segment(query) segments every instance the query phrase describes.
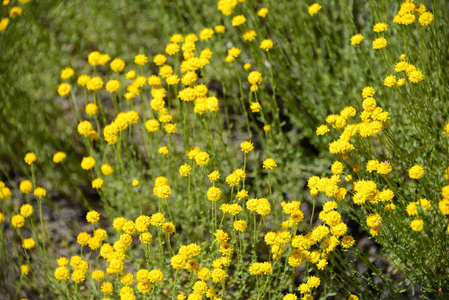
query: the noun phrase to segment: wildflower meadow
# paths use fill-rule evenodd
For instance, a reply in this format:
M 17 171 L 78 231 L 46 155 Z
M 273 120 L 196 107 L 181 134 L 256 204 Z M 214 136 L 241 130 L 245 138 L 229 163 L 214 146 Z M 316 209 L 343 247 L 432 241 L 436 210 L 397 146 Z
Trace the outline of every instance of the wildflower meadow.
M 0 299 L 146 299 L 197 300 L 430 299 L 449 299 L 449 54 L 449 2 L 442 0 L 279 1 L 221 0 L 64 1 L 1 0 L 0 29 Z

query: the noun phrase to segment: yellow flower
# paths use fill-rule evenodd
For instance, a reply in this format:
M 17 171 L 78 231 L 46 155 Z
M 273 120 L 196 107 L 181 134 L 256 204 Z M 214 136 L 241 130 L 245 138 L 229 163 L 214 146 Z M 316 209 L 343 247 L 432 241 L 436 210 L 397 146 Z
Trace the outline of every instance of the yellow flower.
M 21 274 L 26 275 L 28 275 L 30 271 L 28 265 L 22 265 L 20 266 Z
M 101 178 L 97 178 L 93 180 L 92 183 L 92 188 L 99 189 L 101 188 L 104 182 L 105 181 Z
M 33 185 L 31 181 L 27 180 L 23 180 L 20 184 L 20 191 L 25 194 L 29 194 L 31 193 L 33 189 Z
M 96 162 L 94 158 L 89 156 L 90 157 L 83 157 L 81 164 L 82 169 L 86 170 L 90 170 L 91 169 L 95 166 Z
M 167 155 L 169 151 L 168 147 L 164 146 L 163 146 L 158 149 L 158 153 L 162 155 Z
M 409 81 L 413 83 L 417 83 L 423 80 L 424 78 L 422 71 L 418 69 L 417 69 L 413 71 L 409 73 L 408 72 Z
M 61 83 L 58 87 L 58 93 L 61 97 L 65 96 L 69 94 L 71 90 L 71 85 L 67 83 Z
M 268 51 L 274 46 L 274 42 L 270 39 L 266 39 L 262 41 L 260 45 L 260 48 L 266 51 Z
M 211 28 L 205 28 L 200 31 L 199 36 L 201 40 L 208 40 L 213 36 L 214 32 L 215 31 Z
M 386 39 L 382 37 L 380 38 L 378 38 L 373 41 L 373 49 L 381 49 L 387 46 L 388 43 Z
M 419 21 L 422 26 L 426 26 L 430 25 L 433 21 L 434 19 L 434 15 L 432 13 L 428 12 L 423 12 L 419 18 Z
M 236 27 L 241 25 L 245 23 L 246 21 L 246 19 L 244 15 L 238 15 L 234 17 L 233 16 L 232 22 L 232 26 Z
M 33 207 L 29 204 L 25 204 L 21 206 L 20 210 L 20 214 L 25 218 L 26 218 L 30 217 L 33 213 Z
M 317 3 L 315 3 L 311 5 L 308 8 L 308 13 L 312 16 L 318 13 L 321 9 L 322 7 Z
M 106 90 L 111 93 L 117 92 L 120 88 L 120 82 L 118 80 L 112 79 L 113 80 L 109 80 L 106 84 Z
M 59 281 L 67 281 L 70 277 L 70 273 L 68 269 L 64 266 L 61 266 L 57 268 L 54 273 L 55 278 Z
M 191 166 L 187 164 L 184 164 L 180 166 L 179 170 L 179 174 L 184 177 L 186 177 L 190 174 L 191 170 Z
M 358 34 L 354 35 L 350 38 L 351 44 L 352 45 L 357 45 L 361 43 L 361 42 L 364 38 L 362 34 Z
M 25 220 L 24 216 L 20 215 L 16 215 L 12 217 L 11 221 L 11 225 L 15 228 L 22 228 L 25 224 Z
M 133 180 L 132 183 L 133 188 L 134 187 L 138 187 L 140 183 L 139 180 Z
M 0 31 L 4 31 L 7 27 L 9 23 L 9 19 L 7 18 L 2 18 L 0 21 Z
M 53 162 L 56 163 L 60 163 L 65 160 L 65 158 L 68 156 L 63 152 L 60 151 L 56 153 L 53 156 Z
M 78 77 L 78 81 L 77 81 L 80 86 L 85 87 L 90 80 L 91 79 L 90 76 L 83 74 Z
M 71 78 L 74 74 L 74 70 L 71 68 L 66 68 L 61 71 L 61 79 L 67 79 Z
M 250 107 L 250 108 L 253 113 L 258 112 L 260 112 L 261 106 L 259 102 L 251 102 Z
M 414 165 L 414 166 L 410 168 L 408 174 L 409 172 L 409 177 L 412 179 L 419 179 L 423 176 L 425 172 L 423 168 L 419 165 Z
M 34 194 L 37 198 L 41 198 L 46 196 L 46 191 L 45 189 L 41 187 L 37 187 L 34 192 Z
M 263 18 L 265 18 L 269 11 L 268 8 L 261 8 L 257 13 L 257 15 Z
M 111 69 L 115 72 L 119 72 L 123 71 L 123 70 L 125 66 L 125 62 L 121 59 L 115 58 L 110 64 Z
M 195 157 L 195 161 L 198 165 L 203 166 L 209 163 L 210 157 L 208 153 L 206 152 L 200 151 Z
M 387 30 L 388 26 L 386 23 L 376 23 L 374 26 L 373 31 L 376 32 L 382 32 Z
M 29 239 L 24 239 L 22 243 L 23 248 L 26 249 L 30 249 L 34 248 L 36 244 L 33 238 L 27 238 Z
M 271 158 L 268 158 L 264 160 L 263 164 L 263 168 L 271 170 L 275 168 L 276 167 L 277 167 L 276 161 L 275 160 Z
M 323 124 L 323 125 L 318 126 L 316 130 L 317 137 L 318 136 L 323 135 L 330 131 L 327 125 Z
M 97 76 L 92 78 L 87 82 L 86 86 L 88 90 L 90 90 L 94 91 L 102 88 L 104 84 L 103 80 L 101 79 L 102 78 Z
M 146 55 L 142 54 L 139 54 L 135 56 L 134 62 L 139 65 L 140 65 L 144 66 L 143 65 L 148 62 L 148 57 Z
M 242 152 L 247 153 L 248 153 L 254 149 L 254 144 L 250 141 L 245 141 L 240 144 L 241 150 Z
M 86 218 L 87 222 L 91 223 L 93 224 L 98 222 L 100 218 L 100 214 L 97 212 L 93 210 L 87 213 Z
M 217 33 L 224 33 L 225 31 L 225 26 L 221 25 L 216 25 L 214 28 Z
M 410 225 L 412 229 L 413 230 L 417 232 L 419 232 L 423 230 L 423 220 L 421 219 L 418 219 L 411 221 Z
M 395 85 L 396 83 L 396 77 L 393 75 L 391 74 L 385 78 L 383 84 L 388 87 L 391 87 Z
M 23 9 L 21 7 L 15 6 L 13 7 L 12 7 L 9 13 L 9 16 L 12 18 L 20 17 L 22 15 L 23 11 Z

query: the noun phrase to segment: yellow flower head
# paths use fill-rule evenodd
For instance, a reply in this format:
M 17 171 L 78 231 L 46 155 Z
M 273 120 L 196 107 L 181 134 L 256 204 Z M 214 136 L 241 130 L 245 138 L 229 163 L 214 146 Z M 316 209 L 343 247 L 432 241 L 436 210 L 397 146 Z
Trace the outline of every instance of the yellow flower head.
M 148 62 L 148 57 L 146 55 L 142 54 L 139 54 L 135 56 L 134 62 L 139 65 L 140 65 L 144 66 L 143 65 Z
M 378 38 L 373 41 L 373 49 L 381 49 L 387 46 L 388 44 L 387 40 L 385 38 L 381 37 L 382 38 Z
M 61 79 L 67 79 L 71 78 L 74 74 L 74 70 L 71 68 L 66 68 L 61 71 Z
M 308 13 L 312 16 L 316 14 L 320 11 L 322 7 L 317 3 L 315 3 L 311 5 L 308 8 Z
M 354 35 L 350 38 L 351 44 L 352 45 L 359 45 L 364 38 L 362 34 L 358 34 Z
M 248 153 L 254 149 L 254 144 L 250 141 L 245 141 L 240 144 L 241 150 L 242 152 L 247 153 Z

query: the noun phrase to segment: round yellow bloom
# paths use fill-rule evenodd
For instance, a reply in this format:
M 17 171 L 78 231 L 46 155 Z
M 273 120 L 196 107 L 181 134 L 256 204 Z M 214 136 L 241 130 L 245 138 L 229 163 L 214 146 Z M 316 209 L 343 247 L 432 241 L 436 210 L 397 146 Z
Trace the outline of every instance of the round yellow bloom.
M 233 228 L 238 231 L 243 232 L 245 232 L 247 228 L 247 224 L 246 221 L 242 220 L 236 220 L 233 225 Z
M 267 15 L 269 11 L 268 8 L 261 8 L 257 13 L 257 15 L 263 18 L 267 16 L 265 15 Z
M 101 166 L 101 171 L 103 175 L 107 176 L 111 175 L 114 171 L 114 169 L 110 164 L 106 163 Z
M 187 164 L 183 164 L 185 165 L 181 165 L 179 169 L 179 174 L 184 177 L 186 177 L 190 174 L 191 168 L 191 166 Z
M 20 213 L 23 217 L 27 218 L 31 216 L 33 213 L 33 207 L 29 204 L 26 204 L 22 205 L 20 209 Z
M 96 162 L 94 158 L 90 156 L 88 157 L 83 157 L 81 164 L 82 169 L 86 170 L 90 170 L 91 169 L 95 166 Z
M 227 275 L 226 271 L 222 269 L 214 269 L 211 274 L 213 282 L 218 283 L 222 282 L 226 279 Z
M 92 183 L 92 188 L 96 189 L 100 189 L 102 186 L 104 182 L 105 181 L 101 178 L 97 178 L 93 180 Z
M 100 214 L 97 212 L 93 210 L 87 213 L 86 218 L 87 222 L 92 223 L 93 223 L 93 224 L 98 222 L 100 218 Z
M 318 13 L 321 9 L 322 7 L 317 3 L 315 3 L 311 5 L 308 8 L 308 13 L 312 16 Z
M 262 74 L 260 72 L 256 71 L 252 71 L 248 76 L 248 82 L 252 85 L 259 85 L 261 83 L 262 79 Z
M 55 278 L 59 281 L 67 281 L 70 277 L 70 273 L 68 269 L 64 266 L 57 267 L 54 273 Z
M 169 151 L 168 147 L 164 146 L 163 146 L 158 149 L 158 153 L 163 155 L 167 155 Z
M 274 42 L 270 39 L 266 39 L 262 41 L 260 45 L 260 48 L 266 51 L 268 51 L 274 46 Z
M 409 177 L 412 179 L 419 179 L 423 176 L 425 172 L 423 168 L 419 165 L 416 165 L 409 169 Z
M 262 263 L 256 262 L 255 263 L 251 263 L 249 270 L 251 275 L 267 275 L 272 272 L 272 267 L 271 263 L 267 262 Z
M 139 180 L 133 180 L 132 183 L 133 188 L 134 187 L 138 187 L 140 183 Z
M 15 228 L 22 228 L 25 224 L 25 218 L 21 215 L 16 215 L 12 217 L 11 221 L 11 225 Z
M 387 40 L 385 38 L 381 37 L 382 38 L 378 38 L 373 41 L 373 49 L 381 49 L 387 46 L 388 44 Z
M 232 26 L 236 27 L 241 25 L 245 23 L 246 21 L 246 19 L 244 15 L 238 15 L 234 17 L 233 16 L 232 22 Z
M 161 282 L 163 279 L 164 275 L 162 271 L 158 269 L 153 269 L 155 270 L 151 270 L 148 275 L 148 278 L 150 282 L 155 283 Z
M 216 25 L 215 27 L 214 25 L 214 30 L 218 33 L 224 33 L 226 28 L 224 27 L 226 26 L 220 25 Z
M 9 19 L 7 18 L 1 18 L 0 23 L 0 31 L 4 31 L 7 27 L 9 23 Z
M 413 230 L 417 232 L 419 232 L 423 230 L 423 220 L 421 219 L 418 219 L 411 221 L 410 225 L 412 229 Z
M 29 194 L 31 193 L 33 189 L 33 185 L 31 181 L 27 180 L 23 180 L 20 184 L 20 191 L 25 194 Z
M 96 77 L 91 78 L 87 83 L 86 85 L 87 89 L 93 91 L 101 89 L 103 87 L 104 83 L 101 77 L 96 76 Z
M 201 40 L 208 40 L 213 36 L 214 32 L 215 31 L 211 28 L 205 28 L 200 31 L 199 36 Z
M 264 160 L 263 164 L 263 168 L 271 170 L 275 168 L 276 167 L 277 167 L 276 161 L 275 160 L 271 158 L 266 158 L 268 159 Z
M 208 153 L 203 151 L 201 151 L 194 157 L 195 161 L 199 166 L 203 166 L 209 163 L 210 157 Z
M 396 77 L 393 75 L 391 74 L 385 78 L 383 84 L 388 87 L 391 87 L 395 85 L 396 83 Z
M 117 92 L 120 88 L 120 82 L 118 80 L 112 79 L 113 80 L 109 80 L 106 85 L 106 90 L 111 93 Z
M 28 165 L 30 165 L 37 160 L 37 159 L 36 155 L 32 152 L 30 152 L 26 154 L 24 160 Z
M 242 37 L 243 37 L 244 40 L 248 41 L 252 41 L 257 37 L 257 33 L 253 30 L 249 30 L 245 32 Z
M 81 135 L 85 135 L 83 136 L 88 137 L 90 133 L 94 130 L 93 127 L 92 123 L 86 120 L 85 121 L 81 121 L 78 125 L 77 129 L 79 134 Z
M 176 255 L 171 258 L 171 264 L 174 269 L 180 269 L 184 267 L 186 263 L 186 259 L 181 255 Z
M 424 78 L 424 76 L 421 70 L 417 69 L 407 74 L 410 82 L 415 83 L 417 83 L 423 80 Z
M 250 141 L 245 141 L 240 144 L 241 147 L 241 151 L 245 153 L 248 153 L 254 149 L 254 144 Z
M 21 274 L 25 275 L 28 275 L 30 271 L 29 266 L 27 265 L 22 265 L 20 266 Z
M 74 70 L 71 68 L 66 68 L 61 71 L 61 79 L 68 79 L 74 75 Z
M 90 80 L 91 79 L 90 76 L 89 76 L 85 74 L 78 76 L 78 81 L 77 81 L 80 86 L 85 87 Z
M 36 244 L 33 238 L 27 238 L 29 239 L 24 239 L 22 243 L 23 248 L 26 249 L 30 249 L 34 248 Z
M 352 45 L 359 45 L 364 38 L 362 34 L 358 34 L 354 35 L 350 38 L 351 44 Z
M 112 294 L 114 290 L 113 284 L 109 282 L 104 282 L 101 286 L 101 288 L 100 288 L 102 292 L 106 295 L 108 294 Z
M 46 191 L 45 189 L 41 187 L 37 187 L 34 192 L 34 194 L 37 198 L 41 198 L 46 196 Z
M 60 163 L 68 156 L 63 152 L 60 151 L 56 153 L 53 156 L 53 162 L 56 163 Z
M 169 55 L 173 55 L 180 51 L 180 48 L 178 44 L 174 43 L 170 43 L 169 45 L 168 43 L 165 49 L 165 52 Z
M 434 19 L 434 15 L 432 13 L 428 12 L 423 12 L 419 18 L 419 21 L 422 26 L 426 26 L 430 25 L 433 21 Z
M 10 18 L 14 18 L 19 17 L 22 15 L 23 11 L 23 9 L 21 7 L 15 6 L 13 7 L 12 7 L 9 13 Z
M 148 57 L 146 55 L 142 54 L 139 54 L 135 56 L 134 62 L 139 65 L 143 65 L 148 62 Z
M 115 72 L 120 72 L 124 70 L 125 66 L 125 62 L 121 59 L 115 58 L 110 64 L 111 69 Z
M 373 31 L 376 32 L 382 32 L 387 30 L 388 26 L 386 23 L 376 23 L 374 26 Z
M 105 275 L 104 271 L 100 270 L 94 270 L 92 273 L 92 278 L 97 281 L 100 282 L 105 280 Z

